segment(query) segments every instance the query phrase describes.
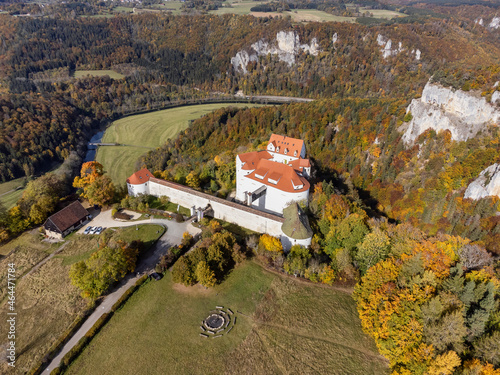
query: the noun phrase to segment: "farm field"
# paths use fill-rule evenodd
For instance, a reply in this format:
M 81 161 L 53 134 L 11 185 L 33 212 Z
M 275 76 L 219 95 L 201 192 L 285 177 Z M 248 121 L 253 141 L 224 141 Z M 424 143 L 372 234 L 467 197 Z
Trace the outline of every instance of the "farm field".
M 0 184 L 0 202 L 8 209 L 12 208 L 16 203 L 24 191 L 24 187 L 16 189 L 25 185 L 25 176 L 17 179 L 6 182 Z
M 368 374 L 388 374 L 387 362 L 379 355 L 372 340 L 362 333 L 354 302 L 349 293 L 306 283 L 268 272 L 252 261 L 247 261 L 235 269 L 223 283 L 212 289 L 205 289 L 199 286 L 186 287 L 172 282 L 170 272 L 159 282 L 150 282 L 142 286 L 114 316 L 65 373 L 71 375 L 96 373 L 117 374 L 271 374 L 281 373 Z M 217 305 L 236 312 L 236 323 L 231 331 L 218 338 L 200 338 L 200 324 Z
M 21 236 L 7 244 L 0 247 L 0 253 L 4 254 L 13 251 L 9 257 L 3 258 L 0 262 L 2 289 L 2 296 L 0 304 L 0 314 L 6 317 L 8 305 L 5 298 L 6 274 L 7 264 L 15 261 L 17 278 L 16 289 L 16 311 L 20 318 L 16 326 L 16 339 L 17 358 L 15 371 L 7 370 L 5 360 L 0 365 L 0 374 L 25 374 L 45 355 L 51 346 L 60 336 L 85 309 L 88 302 L 80 296 L 80 291 L 70 283 L 69 272 L 70 266 L 78 261 L 87 259 L 98 247 L 101 236 L 72 234 L 68 239 L 65 246 L 60 252 L 38 268 L 27 274 L 41 260 L 61 247 L 64 243 L 50 244 L 40 241 L 38 233 L 26 232 Z M 158 237 L 157 231 L 163 232 L 163 227 L 156 225 L 140 225 L 137 231 L 135 226 L 105 233 L 114 238 L 128 241 L 134 239 L 141 239 L 145 244 L 150 243 Z M 8 326 L 0 324 L 0 335 L 6 338 Z
M 109 146 L 99 147 L 96 157 L 97 161 L 102 164 L 112 179 L 115 185 L 124 185 L 127 179 L 136 169 L 136 164 L 139 158 L 149 150 L 159 147 L 170 138 L 174 138 L 180 131 L 187 128 L 190 120 L 193 120 L 224 106 L 242 107 L 259 106 L 255 104 L 221 103 L 179 107 L 126 117 L 113 122 L 106 131 L 101 142 L 120 143 L 120 146 Z
M 77 70 L 73 73 L 75 78 L 80 78 L 84 77 L 88 75 L 92 76 L 99 77 L 107 75 L 111 78 L 114 79 L 121 79 L 125 76 L 121 74 L 112 70 Z
M 220 15 L 225 14 L 234 14 L 243 15 L 250 14 L 256 17 L 280 17 L 286 15 L 291 17 L 293 21 L 298 22 L 355 22 L 356 18 L 354 17 L 346 17 L 333 15 L 323 11 L 312 9 L 299 9 L 280 13 L 276 12 L 253 12 L 249 9 L 257 5 L 266 3 L 267 2 L 251 1 L 236 1 L 232 2 L 224 2 L 223 5 L 230 3 L 231 7 L 222 7 L 209 13 Z M 360 8 L 361 11 L 368 11 L 372 13 L 374 18 L 383 18 L 390 19 L 396 17 L 402 17 L 407 15 L 398 12 L 387 10 L 375 10 Z

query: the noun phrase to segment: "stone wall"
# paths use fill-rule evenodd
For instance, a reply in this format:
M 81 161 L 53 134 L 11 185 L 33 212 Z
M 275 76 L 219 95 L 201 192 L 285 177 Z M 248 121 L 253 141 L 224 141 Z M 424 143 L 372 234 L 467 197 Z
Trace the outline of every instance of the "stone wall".
M 212 207 L 215 218 L 236 224 L 259 233 L 266 233 L 279 238 L 283 235 L 281 229 L 284 219 L 281 217 L 263 212 L 255 209 L 203 193 L 179 184 L 155 178 L 151 178 L 149 182 L 149 194 L 155 196 L 168 196 L 170 201 L 181 205 L 187 208 L 194 206 L 197 208 L 205 208 L 209 205 Z

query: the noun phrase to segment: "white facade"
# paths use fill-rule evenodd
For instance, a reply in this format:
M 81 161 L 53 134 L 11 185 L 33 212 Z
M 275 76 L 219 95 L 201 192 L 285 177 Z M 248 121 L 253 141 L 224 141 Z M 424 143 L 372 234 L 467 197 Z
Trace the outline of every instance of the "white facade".
M 149 194 L 149 184 L 150 183 L 146 182 L 142 184 L 133 184 L 127 183 L 128 193 L 131 196 L 136 196 L 142 194 Z
M 309 184 L 305 178 L 310 176 L 310 162 L 304 158 L 306 153 L 305 146 L 303 141 L 273 134 L 267 146 L 266 151 L 252 152 L 236 156 L 236 200 L 259 210 L 282 214 L 284 208 L 292 202 L 308 201 L 309 193 Z M 258 194 L 264 186 L 266 191 L 263 195 Z

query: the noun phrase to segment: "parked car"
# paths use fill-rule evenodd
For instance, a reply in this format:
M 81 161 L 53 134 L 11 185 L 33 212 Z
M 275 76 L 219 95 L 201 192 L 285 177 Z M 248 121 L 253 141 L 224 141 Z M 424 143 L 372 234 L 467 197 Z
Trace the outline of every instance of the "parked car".
M 97 227 L 95 234 L 98 235 L 100 235 L 104 229 L 103 227 Z
M 93 235 L 94 234 L 96 233 L 97 229 L 97 227 L 92 227 L 90 231 L 89 230 L 89 234 Z
M 162 277 L 162 275 L 156 272 L 152 272 L 154 273 L 150 274 L 150 277 L 155 279 L 157 281 L 161 279 Z
M 91 232 L 92 226 L 87 226 L 84 231 L 83 234 L 89 234 L 90 230 Z

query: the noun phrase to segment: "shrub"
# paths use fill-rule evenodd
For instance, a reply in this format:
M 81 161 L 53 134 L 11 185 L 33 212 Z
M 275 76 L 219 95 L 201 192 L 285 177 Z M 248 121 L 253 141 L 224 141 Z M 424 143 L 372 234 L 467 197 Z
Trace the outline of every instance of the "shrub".
M 172 277 L 173 281 L 177 283 L 181 283 L 185 285 L 193 285 L 195 282 L 194 268 L 188 258 L 182 255 L 177 261 L 174 265 L 172 269 Z
M 178 213 L 175 216 L 175 220 L 177 223 L 181 223 L 184 222 L 184 218 L 182 214 Z

